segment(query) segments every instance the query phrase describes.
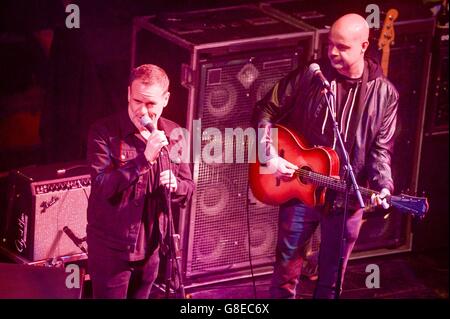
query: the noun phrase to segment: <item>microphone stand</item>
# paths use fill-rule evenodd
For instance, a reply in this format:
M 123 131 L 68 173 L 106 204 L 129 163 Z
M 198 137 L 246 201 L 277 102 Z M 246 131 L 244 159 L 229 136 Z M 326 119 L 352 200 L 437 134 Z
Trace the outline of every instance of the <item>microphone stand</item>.
M 165 283 L 166 287 L 166 298 L 169 299 L 170 293 L 171 280 L 173 276 L 172 269 L 175 262 L 176 276 L 178 276 L 179 284 L 178 290 L 178 295 L 181 299 L 185 299 L 185 292 L 183 283 L 182 279 L 181 268 L 181 256 L 179 244 L 180 242 L 180 238 L 179 234 L 175 234 L 175 230 L 173 221 L 173 217 L 171 205 L 171 190 L 169 186 L 169 189 L 164 188 L 168 217 L 168 232 L 167 236 L 169 237 L 168 249 L 166 261 Z M 159 169 L 161 174 L 162 170 L 162 165 L 163 157 L 167 156 L 167 160 L 169 172 L 169 184 L 170 185 L 172 176 L 171 169 L 169 154 L 167 147 L 165 147 L 160 151 L 159 164 Z M 176 292 L 177 288 L 178 287 L 174 287 Z M 174 280 L 175 284 L 177 282 Z
M 63 229 L 63 231 L 67 236 L 83 253 L 87 254 L 87 251 L 86 248 L 81 244 L 86 241 L 86 237 L 80 238 L 76 236 L 68 226 L 64 226 Z
M 346 242 L 345 233 L 348 210 L 348 202 L 351 185 L 356 194 L 360 207 L 364 209 L 365 205 L 351 165 L 348 153 L 343 142 L 343 141 L 332 105 L 336 105 L 336 98 L 332 91 L 328 87 L 324 86 L 324 93 L 327 103 L 328 110 L 331 116 L 333 124 L 334 135 L 337 139 L 340 148 L 341 148 L 344 159 L 345 177 L 346 187 L 345 192 L 345 196 L 343 218 L 341 230 L 341 238 L 339 252 L 338 271 L 335 289 L 335 299 L 339 299 L 341 291 L 344 259 L 343 252 Z M 350 177 L 351 183 L 348 183 L 348 177 Z

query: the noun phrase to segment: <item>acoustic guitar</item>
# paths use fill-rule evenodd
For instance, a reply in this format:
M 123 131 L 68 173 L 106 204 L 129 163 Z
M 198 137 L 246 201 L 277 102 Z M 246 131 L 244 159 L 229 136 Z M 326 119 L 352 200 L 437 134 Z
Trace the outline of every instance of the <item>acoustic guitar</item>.
M 327 188 L 343 193 L 350 188 L 350 195 L 355 195 L 353 187 L 348 187 L 347 183 L 339 178 L 339 158 L 335 150 L 325 147 L 308 147 L 304 139 L 291 130 L 281 125 L 276 125 L 278 133 L 278 154 L 299 167 L 292 178 L 288 180 L 282 180 L 264 164 L 257 160 L 249 165 L 249 185 L 255 198 L 266 204 L 273 205 L 280 205 L 292 199 L 297 199 L 312 207 L 325 204 L 325 193 Z M 402 194 L 398 196 L 390 195 L 386 197 L 388 203 L 397 210 L 422 218 L 430 208 L 426 197 L 416 197 Z M 376 191 L 360 187 L 362 197 L 368 203 L 372 194 L 379 194 Z

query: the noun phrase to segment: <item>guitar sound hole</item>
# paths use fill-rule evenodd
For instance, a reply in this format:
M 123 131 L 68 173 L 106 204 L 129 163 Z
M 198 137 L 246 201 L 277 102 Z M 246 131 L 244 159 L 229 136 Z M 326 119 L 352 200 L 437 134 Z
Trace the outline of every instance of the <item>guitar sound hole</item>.
M 301 183 L 306 184 L 308 183 L 307 177 L 305 176 L 304 172 L 298 175 L 298 179 L 299 179 Z M 300 168 L 300 171 L 312 171 L 312 169 L 311 168 L 307 166 L 304 166 Z

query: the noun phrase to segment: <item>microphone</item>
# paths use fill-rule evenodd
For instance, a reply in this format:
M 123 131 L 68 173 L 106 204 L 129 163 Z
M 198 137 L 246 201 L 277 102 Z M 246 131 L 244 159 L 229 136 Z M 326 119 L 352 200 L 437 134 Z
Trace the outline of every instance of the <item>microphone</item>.
M 155 128 L 149 116 L 146 114 L 147 115 L 143 115 L 140 120 L 142 126 L 144 126 L 151 134 L 155 129 Z
M 320 69 L 320 66 L 316 63 L 311 63 L 309 67 L 309 71 L 313 73 L 313 76 L 317 77 L 321 82 L 323 87 L 327 89 L 328 90 L 330 90 L 330 84 L 323 74 Z
M 142 126 L 144 126 L 151 134 L 156 129 L 147 113 L 140 118 L 140 122 Z M 167 146 L 163 146 L 163 149 L 167 151 L 168 151 Z M 161 152 L 160 155 L 162 154 Z
M 71 239 L 73 243 L 85 253 L 87 253 L 86 249 L 80 244 L 83 242 L 83 241 L 74 234 L 68 226 L 64 226 L 63 229 L 64 233 Z

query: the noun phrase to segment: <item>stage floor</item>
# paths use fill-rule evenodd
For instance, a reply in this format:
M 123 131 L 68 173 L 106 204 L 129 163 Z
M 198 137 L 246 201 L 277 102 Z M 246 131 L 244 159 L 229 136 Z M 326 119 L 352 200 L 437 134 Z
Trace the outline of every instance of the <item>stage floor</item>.
M 349 261 L 347 272 L 343 287 L 341 299 L 448 299 L 449 282 L 448 273 L 448 251 L 433 251 L 424 253 L 415 253 L 411 252 L 367 258 Z M 251 279 L 239 280 L 214 284 L 207 286 L 186 289 L 187 296 L 194 299 L 254 299 L 256 289 L 256 298 L 261 299 L 269 298 L 270 275 L 255 277 L 255 288 Z M 313 292 L 316 282 L 302 277 L 298 286 L 297 293 L 297 299 L 312 299 Z M 371 274 L 365 271 L 368 264 L 374 264 L 379 267 L 380 277 L 379 288 L 366 288 L 366 278 Z M 163 298 L 164 294 L 159 289 L 153 289 L 152 298 Z
M 423 252 L 410 252 L 352 260 L 349 261 L 341 299 L 449 299 L 448 249 Z M 195 299 L 269 299 L 270 275 L 256 276 L 253 284 L 251 278 L 229 281 L 194 287 L 186 286 L 185 292 L 188 298 Z M 297 291 L 297 299 L 312 299 L 314 289 L 316 281 L 301 276 Z M 379 288 L 367 288 L 366 280 L 370 273 L 366 271 L 366 267 L 371 264 L 378 266 L 380 275 Z M 82 296 L 83 299 L 92 299 L 91 283 L 88 279 L 84 284 Z M 165 299 L 165 292 L 158 286 L 154 286 L 150 298 L 155 299 Z M 0 256 L 0 262 L 11 262 Z M 38 287 L 29 287 L 34 290 Z

